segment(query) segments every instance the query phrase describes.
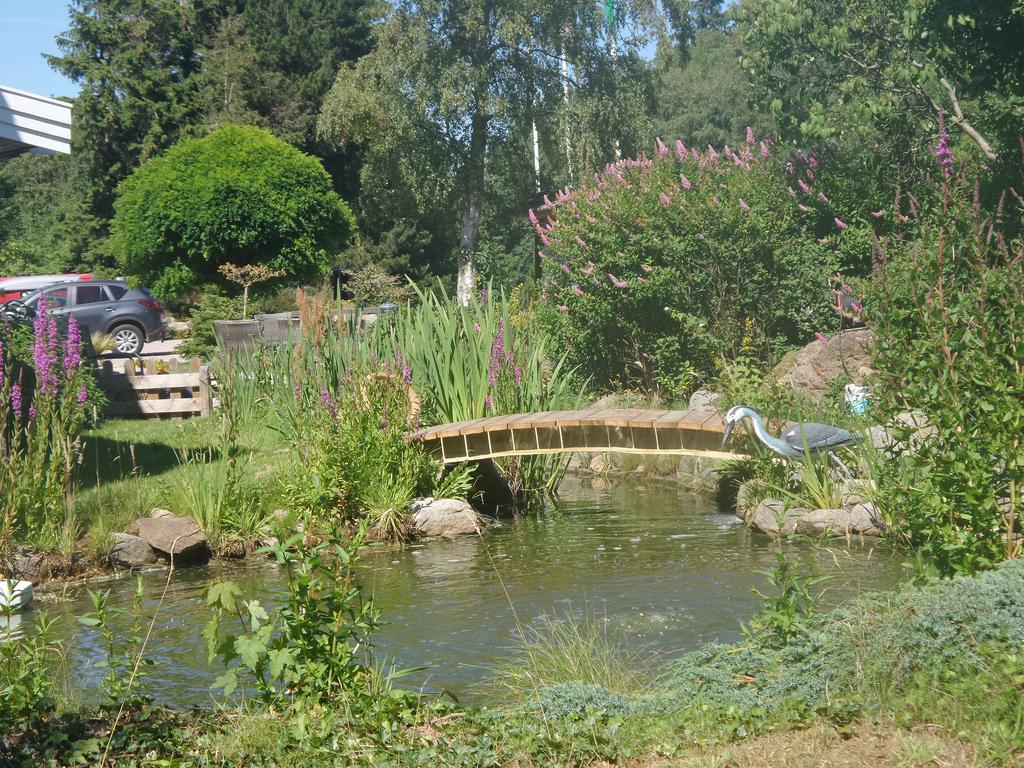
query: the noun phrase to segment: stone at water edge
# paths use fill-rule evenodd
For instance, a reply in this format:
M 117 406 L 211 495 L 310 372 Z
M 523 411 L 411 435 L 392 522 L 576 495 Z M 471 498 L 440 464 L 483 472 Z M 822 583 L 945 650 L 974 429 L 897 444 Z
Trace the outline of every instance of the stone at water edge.
M 765 533 L 772 535 L 789 535 L 797 530 L 798 521 L 810 511 L 801 507 L 786 507 L 783 501 L 776 499 L 765 499 L 758 504 L 750 518 L 750 525 Z
M 137 521 L 140 536 L 154 549 L 167 556 L 173 555 L 175 564 L 183 564 L 195 562 L 206 562 L 210 556 L 209 545 L 203 532 L 196 522 L 191 518 L 170 515 L 156 518 L 142 518 Z
M 838 508 L 834 509 L 819 509 L 809 512 L 797 523 L 796 532 L 807 535 L 814 536 L 829 534 L 844 535 L 852 533 L 868 535 L 877 535 L 879 531 L 872 504 L 856 504 L 853 509 Z
M 161 508 L 153 508 L 150 513 L 149 517 L 152 518 L 174 517 L 173 513 L 169 510 Z
M 472 535 L 481 532 L 484 526 L 483 518 L 467 502 L 457 499 L 441 499 L 426 498 L 413 500 L 410 506 L 413 523 L 419 535 L 427 537 L 452 537 L 460 535 Z
M 121 568 L 136 568 L 155 563 L 157 559 L 152 547 L 141 537 L 125 533 L 115 533 L 111 535 L 113 545 L 109 557 L 111 563 Z
M 46 568 L 46 558 L 43 553 L 27 552 L 17 555 L 14 560 L 12 576 L 16 578 L 29 581 L 36 585 L 43 579 Z

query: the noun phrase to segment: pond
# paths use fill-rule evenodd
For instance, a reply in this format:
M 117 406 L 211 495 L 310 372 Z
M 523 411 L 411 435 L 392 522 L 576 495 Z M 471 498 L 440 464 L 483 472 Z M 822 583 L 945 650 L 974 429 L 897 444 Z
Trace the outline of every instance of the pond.
M 599 621 L 633 645 L 666 660 L 711 640 L 733 641 L 741 635 L 740 624 L 757 611 L 760 601 L 752 589 L 767 587 L 764 573 L 773 567 L 775 546 L 769 537 L 749 531 L 732 515 L 718 511 L 713 503 L 671 483 L 582 481 L 568 476 L 560 499 L 538 513 L 506 520 L 480 538 L 424 542 L 406 548 L 370 551 L 364 558 L 367 581 L 386 624 L 374 637 L 378 656 L 392 659 L 398 668 L 427 667 L 402 681 L 407 686 L 452 690 L 463 700 L 480 697 L 490 668 L 515 648 L 517 621 L 529 624 L 570 615 Z M 173 705 L 209 705 L 215 701 L 209 685 L 220 670 L 206 663 L 206 645 L 200 633 L 209 616 L 200 596 L 209 578 L 224 577 L 237 581 L 245 593 L 267 602 L 280 587 L 281 573 L 273 562 L 257 558 L 176 571 L 146 653 L 151 661 L 145 688 L 156 700 Z M 890 588 L 905 574 L 901 562 L 882 542 L 838 540 L 817 551 L 815 569 L 829 575 L 823 604 L 831 606 L 861 591 Z M 104 674 L 93 666 L 103 655 L 100 633 L 73 620 L 91 608 L 86 591 L 78 586 L 45 608 L 57 618 L 56 635 L 66 644 L 68 677 L 83 700 Z M 135 589 L 134 578 L 121 578 L 90 586 L 111 590 L 113 604 L 129 609 Z M 154 611 L 166 579 L 166 571 L 155 570 L 142 575 L 147 612 Z M 791 549 L 808 556 L 810 544 L 790 545 Z

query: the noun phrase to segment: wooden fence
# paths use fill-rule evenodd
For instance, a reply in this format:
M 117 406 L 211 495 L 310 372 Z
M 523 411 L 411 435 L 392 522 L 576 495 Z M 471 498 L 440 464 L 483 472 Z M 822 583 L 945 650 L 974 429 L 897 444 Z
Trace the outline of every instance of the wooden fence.
M 202 364 L 199 358 L 194 358 L 175 372 L 171 372 L 164 363 L 151 359 L 137 362 L 131 359 L 117 362 L 117 371 L 112 360 L 103 361 L 96 379 L 109 400 L 102 414 L 109 417 L 136 417 L 149 418 L 205 416 L 212 412 L 212 399 L 209 366 Z

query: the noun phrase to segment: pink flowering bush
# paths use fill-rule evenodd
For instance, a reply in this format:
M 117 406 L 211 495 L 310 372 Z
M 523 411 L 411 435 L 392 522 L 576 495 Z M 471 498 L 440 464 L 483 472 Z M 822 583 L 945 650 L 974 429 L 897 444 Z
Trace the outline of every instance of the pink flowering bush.
M 755 335 L 753 349 L 759 360 L 769 362 L 793 345 L 809 340 L 815 331 L 835 323 L 826 279 L 868 245 L 842 213 L 831 209 L 828 196 L 816 187 L 817 158 L 810 154 L 784 159 L 776 148 L 750 134 L 735 148 L 687 148 L 680 140 L 669 146 L 657 140 L 652 158 L 644 155 L 611 163 L 578 190 L 562 192 L 538 214 L 529 213 L 539 241 L 546 288 L 544 322 L 560 349 L 601 387 L 637 386 L 680 396 L 714 375 L 719 358 L 738 355 L 751 319 Z
M 46 550 L 54 546 L 60 530 L 68 524 L 73 477 L 80 449 L 79 433 L 86 422 L 90 374 L 83 368 L 81 354 L 81 333 L 73 317 L 62 330 L 54 317 L 42 310 L 34 321 L 30 366 L 17 362 L 11 343 L 12 333 L 4 334 L 7 344 L 0 344 L 0 423 L 4 427 L 0 440 L 0 504 L 3 508 L 0 523 L 0 559 L 9 554 L 10 546 L 17 541 L 26 541 Z

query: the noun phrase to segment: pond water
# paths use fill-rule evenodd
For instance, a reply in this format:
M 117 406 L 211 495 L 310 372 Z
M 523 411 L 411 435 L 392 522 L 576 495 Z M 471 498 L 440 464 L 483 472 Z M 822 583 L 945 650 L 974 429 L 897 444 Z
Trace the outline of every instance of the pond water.
M 667 659 L 712 640 L 732 641 L 741 635 L 739 625 L 757 611 L 760 601 L 751 590 L 767 587 L 764 573 L 774 565 L 774 545 L 769 537 L 747 531 L 733 515 L 717 511 L 713 503 L 668 483 L 593 483 L 568 477 L 559 500 L 538 513 L 504 521 L 484 536 L 422 543 L 401 550 L 371 551 L 364 558 L 367 580 L 386 625 L 374 636 L 377 655 L 393 659 L 398 668 L 427 667 L 402 683 L 432 690 L 449 689 L 464 699 L 479 695 L 490 667 L 515 647 L 517 620 L 525 624 L 571 615 L 598 620 L 632 644 Z M 239 583 L 247 597 L 256 596 L 266 603 L 280 587 L 282 577 L 275 563 L 256 558 L 176 571 L 146 653 L 151 661 L 145 688 L 158 700 L 171 705 L 212 704 L 215 695 L 208 686 L 220 670 L 206 663 L 206 645 L 200 633 L 209 616 L 200 596 L 209 578 L 228 577 Z M 861 591 L 883 589 L 897 583 L 905 569 L 882 543 L 843 540 L 817 552 L 815 568 L 829 575 L 824 603 L 831 606 Z M 84 700 L 104 673 L 93 666 L 103 655 L 100 633 L 73 620 L 91 608 L 84 588 L 69 589 L 59 601 L 43 606 L 58 620 L 55 634 L 65 643 L 69 680 Z M 121 578 L 90 586 L 110 590 L 112 603 L 129 609 L 135 589 L 134 578 Z M 143 575 L 146 612 L 154 611 L 167 577 L 159 568 Z M 807 555 L 810 545 L 790 545 L 790 549 Z

